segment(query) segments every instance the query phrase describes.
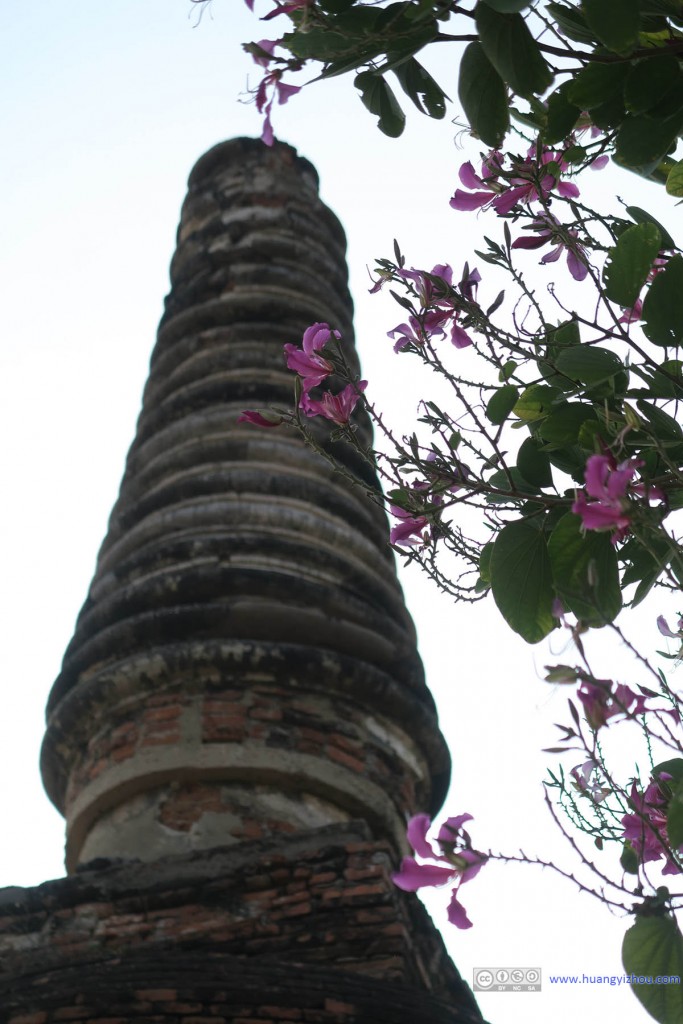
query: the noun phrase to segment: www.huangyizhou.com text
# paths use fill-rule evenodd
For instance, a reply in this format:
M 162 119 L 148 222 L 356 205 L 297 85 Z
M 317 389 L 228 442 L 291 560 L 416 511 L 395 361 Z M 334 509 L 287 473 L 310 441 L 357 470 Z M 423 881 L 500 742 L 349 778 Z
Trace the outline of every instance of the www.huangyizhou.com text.
M 549 975 L 548 979 L 551 984 L 586 985 L 594 985 L 598 984 L 614 986 L 629 985 L 667 985 L 680 984 L 681 980 L 679 975 L 663 976 L 642 976 L 633 974 L 613 975 L 593 975 L 584 974 L 580 975 Z

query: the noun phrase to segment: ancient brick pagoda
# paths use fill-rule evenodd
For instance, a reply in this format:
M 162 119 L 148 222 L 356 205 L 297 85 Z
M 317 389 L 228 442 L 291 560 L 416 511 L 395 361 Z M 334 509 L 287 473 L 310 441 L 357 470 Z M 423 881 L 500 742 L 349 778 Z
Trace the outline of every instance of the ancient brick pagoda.
M 288 147 L 238 139 L 212 148 L 192 170 L 171 268 L 172 287 L 162 319 L 134 442 L 89 593 L 49 699 L 41 768 L 47 793 L 66 818 L 66 879 L 0 891 L 0 1021 L 4 1024 L 144 1024 L 307 1024 L 473 1024 L 482 1018 L 419 900 L 394 888 L 389 876 L 405 846 L 405 819 L 418 810 L 438 811 L 448 782 L 449 762 L 396 575 L 384 514 L 288 429 L 265 431 L 235 421 L 242 409 L 291 402 L 292 382 L 281 349 L 314 321 L 327 321 L 342 331 L 348 359 L 356 364 L 343 230 L 319 199 L 315 169 Z M 375 471 L 340 448 L 351 474 L 372 485 Z M 312 420 L 322 446 L 331 445 L 326 423 Z M 369 438 L 369 424 L 360 416 L 357 428 Z

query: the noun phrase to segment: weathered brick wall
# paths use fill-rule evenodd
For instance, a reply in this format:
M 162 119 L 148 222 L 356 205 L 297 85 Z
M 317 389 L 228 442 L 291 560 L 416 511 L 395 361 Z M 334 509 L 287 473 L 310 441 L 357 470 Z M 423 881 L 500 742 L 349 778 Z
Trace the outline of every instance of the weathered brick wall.
M 369 841 L 366 827 L 358 823 L 342 828 L 328 827 L 282 841 L 242 843 L 238 847 L 168 859 L 151 866 L 140 863 L 101 865 L 32 889 L 4 889 L 0 894 L 0 1006 L 6 1007 L 8 1024 L 51 1024 L 58 1021 L 171 1021 L 199 1023 L 301 1021 L 340 1022 L 360 1020 L 358 1004 L 377 1006 L 396 985 L 417 1008 L 423 996 L 435 1018 L 450 1022 L 476 1020 L 469 996 L 420 903 L 395 888 L 390 881 L 391 855 L 387 845 Z M 318 984 L 330 971 L 337 972 L 336 988 Z M 290 984 L 284 1005 L 270 996 Z M 356 991 L 348 1004 L 339 991 Z M 97 995 L 106 975 L 106 995 Z M 240 989 L 249 977 L 248 994 Z

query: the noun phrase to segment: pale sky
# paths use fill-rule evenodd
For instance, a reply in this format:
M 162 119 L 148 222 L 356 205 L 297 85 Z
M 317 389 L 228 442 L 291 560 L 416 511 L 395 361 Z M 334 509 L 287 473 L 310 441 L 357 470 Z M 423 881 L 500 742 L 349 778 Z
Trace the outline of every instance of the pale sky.
M 4 835 L 0 850 L 0 884 L 32 885 L 62 874 L 63 823 L 42 792 L 37 766 L 45 701 L 85 596 L 130 444 L 163 299 L 187 175 L 198 157 L 221 138 L 260 134 L 260 119 L 243 95 L 260 77 L 239 42 L 277 35 L 278 22 L 259 24 L 240 0 L 216 0 L 200 22 L 190 0 L 120 0 L 115 4 L 36 0 L 5 11 L 0 122 L 3 136 L 0 336 L 4 499 L 0 508 L 2 550 L 0 740 Z M 428 269 L 437 262 L 473 263 L 478 233 L 498 226 L 448 209 L 460 164 L 478 148 L 447 121 L 431 122 L 411 109 L 403 139 L 384 139 L 347 80 L 336 80 L 305 90 L 275 113 L 275 133 L 316 164 L 323 198 L 346 226 L 359 353 L 373 398 L 397 424 L 409 426 L 421 393 L 413 389 L 413 365 L 395 356 L 386 333 L 404 317 L 387 296 L 369 297 L 367 267 L 398 238 L 410 264 Z M 420 648 L 453 756 L 453 786 L 444 813 L 474 813 L 473 837 L 478 846 L 525 852 L 572 866 L 572 858 L 544 809 L 540 783 L 553 757 L 539 751 L 557 741 L 552 722 L 566 721 L 566 694 L 540 681 L 548 648 L 530 648 L 510 635 L 493 605 L 454 606 L 417 573 L 404 576 L 407 601 L 417 624 Z M 649 1019 L 626 987 L 550 985 L 549 974 L 621 975 L 619 945 L 626 924 L 546 870 L 489 864 L 461 894 L 475 927 L 458 933 L 445 922 L 445 891 L 428 902 L 461 972 L 469 983 L 476 967 L 541 967 L 541 993 L 481 996 L 482 1013 L 495 1024 L 575 1024 L 578 1015 L 638 1024 Z M 598 202 L 612 203 L 613 192 L 649 208 L 670 226 L 682 220 L 671 202 L 637 177 L 606 171 L 594 183 Z M 661 610 L 674 617 L 676 602 L 646 608 L 634 628 L 646 652 L 662 644 L 653 621 Z M 455 57 L 444 52 L 437 76 L 450 96 L 457 96 Z M 610 647 L 605 652 L 606 671 L 632 682 L 629 663 Z M 551 641 L 559 661 L 569 659 L 559 635 Z

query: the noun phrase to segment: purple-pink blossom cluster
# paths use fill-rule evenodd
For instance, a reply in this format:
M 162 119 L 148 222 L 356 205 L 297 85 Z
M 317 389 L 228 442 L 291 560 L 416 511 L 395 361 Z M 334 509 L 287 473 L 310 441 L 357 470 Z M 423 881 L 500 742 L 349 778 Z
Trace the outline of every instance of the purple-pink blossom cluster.
M 399 521 L 390 530 L 390 544 L 400 546 L 414 546 L 425 543 L 428 537 L 428 521 L 427 517 L 414 514 L 394 505 L 390 505 L 391 514 Z
M 583 281 L 589 272 L 585 247 L 579 243 L 577 231 L 563 229 L 558 220 L 550 214 L 546 213 L 534 219 L 530 226 L 531 234 L 520 236 L 512 242 L 511 248 L 528 250 L 540 248 L 549 243 L 555 246 L 539 261 L 544 265 L 558 260 L 562 253 L 566 253 L 567 266 L 572 277 L 577 281 Z M 565 239 L 568 235 L 571 239 L 571 243 L 567 243 Z
M 274 50 L 281 45 L 281 40 L 263 39 L 244 48 L 250 52 L 255 63 L 260 67 L 266 69 L 266 73 L 256 89 L 255 101 L 258 112 L 264 116 L 264 120 L 261 139 L 268 147 L 274 144 L 274 135 L 271 118 L 272 110 L 276 100 L 279 105 L 286 104 L 290 97 L 301 91 L 301 87 L 282 82 L 282 78 L 286 70 L 299 70 L 302 62 L 290 59 L 286 60 L 275 57 Z M 288 13 L 308 4 L 296 3 L 276 4 L 276 9 L 262 20 L 267 20 L 282 13 Z M 268 70 L 270 63 L 278 60 L 286 66 Z M 248 6 L 253 10 L 253 0 L 246 0 Z
M 633 457 L 618 464 L 612 454 L 608 454 L 594 455 L 587 460 L 585 474 L 585 489 L 578 492 L 571 511 L 581 517 L 583 527 L 588 530 L 612 531 L 612 543 L 617 543 L 628 534 L 631 520 L 627 493 L 659 499 L 663 496 L 658 488 L 632 482 L 638 469 L 644 465 L 643 461 Z M 595 499 L 588 502 L 588 497 Z
M 467 813 L 448 818 L 439 829 L 436 839 L 442 853 L 437 853 L 427 839 L 427 834 L 431 826 L 431 819 L 424 813 L 410 819 L 407 829 L 407 838 L 416 855 L 425 863 L 420 862 L 412 856 L 403 858 L 400 870 L 392 875 L 393 883 L 403 891 L 414 892 L 424 887 L 445 885 L 453 883 L 452 895 L 448 908 L 448 920 L 458 928 L 465 929 L 472 927 L 466 911 L 458 899 L 460 886 L 475 877 L 486 860 L 486 855 L 473 849 L 469 835 L 463 827 L 465 822 L 472 820 L 473 816 Z
M 277 0 L 272 0 L 275 4 L 275 8 L 260 20 L 268 21 L 282 14 L 288 14 L 298 10 L 302 10 L 310 6 L 313 0 L 285 0 L 284 4 Z M 245 0 L 246 5 L 252 13 L 254 9 L 254 0 Z
M 304 332 L 300 348 L 288 342 L 283 348 L 288 368 L 298 374 L 301 384 L 299 408 L 308 417 L 321 416 L 341 426 L 347 425 L 361 395 L 367 387 L 367 381 L 362 380 L 349 384 L 338 393 L 325 392 L 317 399 L 310 396 L 311 389 L 316 388 L 329 378 L 334 371 L 333 363 L 321 353 L 332 339 L 341 340 L 340 332 L 331 329 L 327 323 L 314 323 Z M 245 410 L 236 422 L 248 422 L 261 427 L 276 427 L 284 421 L 283 415 L 267 410 Z
M 621 820 L 624 827 L 623 838 L 629 842 L 641 864 L 664 859 L 666 863 L 662 870 L 662 874 L 678 874 L 682 870 L 669 854 L 670 844 L 667 829 L 667 811 L 672 792 L 667 784 L 673 779 L 669 773 L 661 771 L 656 778 L 651 780 L 644 792 L 640 792 L 636 780 L 633 781 L 629 798 L 629 802 L 635 812 L 624 815 Z M 682 845 L 675 853 L 683 852 Z
M 410 345 L 420 347 L 433 336 L 444 337 L 448 331 L 451 343 L 460 350 L 471 345 L 473 340 L 457 321 L 463 309 L 463 302 L 476 302 L 477 288 L 482 278 L 477 269 L 470 270 L 466 263 L 460 283 L 453 285 L 453 268 L 447 264 L 438 264 L 429 272 L 414 269 L 398 271 L 398 276 L 411 284 L 420 302 L 422 312 L 418 315 L 411 315 L 408 320 L 388 332 L 388 337 L 395 341 L 394 351 L 398 352 Z M 381 278 L 372 291 L 377 291 L 383 282 Z
M 363 380 L 349 384 L 336 395 L 325 391 L 320 399 L 313 399 L 310 394 L 311 389 L 317 387 L 334 372 L 334 365 L 320 353 L 332 339 L 341 340 L 340 332 L 331 329 L 327 323 L 315 323 L 304 331 L 301 348 L 288 343 L 284 346 L 284 350 L 288 368 L 298 374 L 301 380 L 302 389 L 299 406 L 303 413 L 309 417 L 321 416 L 341 426 L 347 424 L 361 394 L 367 386 L 367 381 Z
M 645 695 L 637 694 L 626 684 L 616 684 L 611 680 L 600 680 L 590 677 L 582 676 L 580 685 L 577 691 L 577 697 L 581 701 L 588 724 L 596 732 L 608 723 L 610 719 L 620 714 L 628 715 L 643 714 L 649 710 L 645 703 Z
M 535 148 L 531 146 L 525 159 L 513 160 L 510 170 L 503 169 L 504 155 L 494 150 L 483 159 L 480 176 L 469 161 L 462 164 L 459 170 L 460 181 L 467 191 L 457 188 L 450 202 L 451 208 L 460 211 L 469 211 L 491 207 L 500 216 L 508 215 L 519 205 L 529 205 L 537 201 L 546 202 L 554 190 L 562 197 L 572 199 L 578 197 L 579 189 L 574 183 L 561 180 L 561 175 L 568 166 L 561 153 L 544 149 L 538 158 Z

